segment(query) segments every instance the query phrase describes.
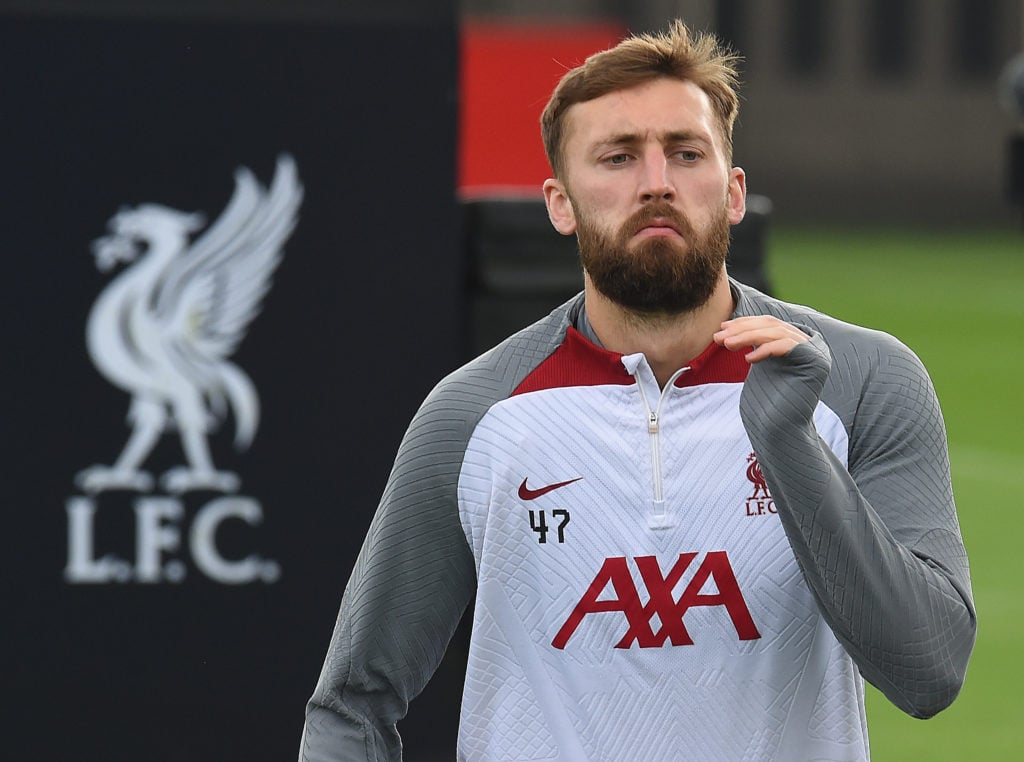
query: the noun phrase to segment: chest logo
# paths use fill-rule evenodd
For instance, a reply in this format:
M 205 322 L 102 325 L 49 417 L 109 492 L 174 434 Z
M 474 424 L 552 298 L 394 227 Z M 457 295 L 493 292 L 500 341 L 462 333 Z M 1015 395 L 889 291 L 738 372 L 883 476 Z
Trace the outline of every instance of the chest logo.
M 582 479 L 581 476 L 576 478 L 551 484 L 535 489 L 530 489 L 527 485 L 528 479 L 524 479 L 518 490 L 518 494 L 519 498 L 525 501 L 530 501 L 538 498 L 548 493 Z
M 628 629 L 614 647 L 620 649 L 630 649 L 635 642 L 640 648 L 661 648 L 668 641 L 673 646 L 694 645 L 683 620 L 686 613 L 692 607 L 724 607 L 740 640 L 753 640 L 761 637 L 751 615 L 725 550 L 706 553 L 679 597 L 673 597 L 673 592 L 699 553 L 681 553 L 667 575 L 663 574 L 656 556 L 643 556 L 632 559 L 639 572 L 640 581 L 648 593 L 647 603 L 643 603 L 626 557 L 607 558 L 587 590 L 561 626 L 551 644 L 558 649 L 565 649 L 569 641 L 588 615 L 618 612 L 626 619 Z M 710 592 L 703 590 L 712 579 L 716 591 Z M 605 592 L 611 587 L 611 597 Z
M 753 487 L 752 493 L 745 499 L 746 516 L 758 516 L 778 513 L 770 493 L 763 473 L 755 453 L 751 452 L 747 459 L 746 478 L 752 483 Z

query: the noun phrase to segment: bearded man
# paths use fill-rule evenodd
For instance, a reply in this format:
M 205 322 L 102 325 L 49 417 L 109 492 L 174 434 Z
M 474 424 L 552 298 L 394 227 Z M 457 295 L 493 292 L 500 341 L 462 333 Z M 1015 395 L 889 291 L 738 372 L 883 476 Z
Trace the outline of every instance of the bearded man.
M 441 381 L 413 418 L 344 596 L 330 651 L 307 710 L 301 760 L 398 760 L 402 753 L 396 724 L 436 669 L 463 612 L 473 600 L 473 623 L 459 734 L 459 760 L 868 760 L 864 679 L 911 716 L 930 717 L 952 703 L 962 685 L 977 629 L 968 566 L 952 496 L 944 425 L 931 382 L 917 357 L 898 340 L 765 295 L 730 279 L 725 268 L 730 228 L 745 214 L 746 174 L 732 163 L 732 132 L 738 109 L 735 57 L 707 34 L 694 36 L 678 21 L 665 34 L 632 36 L 563 76 L 542 115 L 542 137 L 554 175 L 542 186 L 551 222 L 560 233 L 577 236 L 585 279 L 583 293 Z

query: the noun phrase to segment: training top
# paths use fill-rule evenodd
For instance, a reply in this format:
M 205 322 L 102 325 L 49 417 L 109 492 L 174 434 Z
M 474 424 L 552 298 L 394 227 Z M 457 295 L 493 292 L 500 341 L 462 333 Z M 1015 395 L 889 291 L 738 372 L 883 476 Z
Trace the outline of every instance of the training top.
M 943 418 L 931 383 L 918 358 L 894 337 L 774 299 L 731 280 L 736 316 L 772 314 L 812 336 L 785 356 L 749 365 L 742 356 L 713 344 L 661 389 L 643 354 L 623 355 L 601 348 L 586 318 L 582 294 L 440 381 L 412 419 L 347 587 L 321 676 L 307 708 L 300 760 L 399 760 L 402 747 L 396 724 L 431 677 L 470 601 L 473 619 L 458 738 L 459 760 L 661 761 L 674 760 L 867 760 L 869 756 L 864 700 L 865 678 L 908 714 L 926 718 L 947 706 L 960 690 L 976 635 L 968 563 L 954 507 Z

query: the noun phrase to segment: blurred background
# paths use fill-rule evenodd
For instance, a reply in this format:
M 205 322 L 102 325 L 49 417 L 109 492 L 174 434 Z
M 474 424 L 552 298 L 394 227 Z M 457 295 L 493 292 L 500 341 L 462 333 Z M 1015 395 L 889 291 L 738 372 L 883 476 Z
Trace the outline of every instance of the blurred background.
M 898 336 L 921 356 L 932 375 L 947 422 L 955 492 L 979 610 L 979 639 L 963 693 L 951 708 L 928 722 L 912 720 L 869 691 L 871 748 L 875 760 L 1024 759 L 1013 689 L 1023 681 L 1020 536 L 1014 500 L 1024 455 L 1021 340 L 1024 312 L 1024 5 L 1020 0 L 562 0 L 374 0 L 0 1 L 0 59 L 5 75 L 1 320 L 7 328 L 0 473 L 7 488 L 3 588 L 9 614 L 5 637 L 5 759 L 270 760 L 295 758 L 305 702 L 316 683 L 343 589 L 406 424 L 425 394 L 445 373 L 573 295 L 582 285 L 573 243 L 550 230 L 539 191 L 548 173 L 536 121 L 560 74 L 630 32 L 662 30 L 675 17 L 720 35 L 744 57 L 734 160 L 747 171 L 751 211 L 734 233 L 731 274 L 773 294 Z M 216 361 L 240 368 L 251 381 L 260 423 L 249 448 L 234 447 L 234 411 L 210 406 L 205 432 L 210 458 L 236 484 L 180 489 L 158 476 L 192 462 L 178 435 L 188 423 L 146 377 L 131 383 L 111 371 L 106 346 L 133 352 L 196 338 L 166 322 L 135 323 L 170 281 L 148 265 L 173 240 L 152 225 L 114 270 L 99 270 L 91 249 L 117 211 L 152 203 L 222 222 L 220 245 L 245 251 L 236 217 L 225 214 L 246 168 L 265 192 L 290 159 L 298 172 L 294 211 L 273 264 L 206 272 L 214 309 L 235 316 Z M 400 726 L 410 762 L 453 759 L 467 631 L 462 626 L 437 674 Z M 135 460 L 152 482 L 100 487 L 80 477 L 90 466 L 128 462 L 140 398 L 168 406 L 165 433 Z M 99 316 L 121 308 L 112 334 L 97 342 Z
M 1020 124 L 1001 101 L 996 82 L 1012 59 L 1021 53 L 1023 30 L 1021 3 L 1014 0 L 761 0 L 649 0 L 643 3 L 589 0 L 548 3 L 541 0 L 463 0 L 461 7 L 469 46 L 488 34 L 530 40 L 541 50 L 547 36 L 559 40 L 549 44 L 564 51 L 601 43 L 600 35 L 618 37 L 620 32 L 659 30 L 668 18 L 682 17 L 694 28 L 713 30 L 744 56 L 742 107 L 735 138 L 735 161 L 748 170 L 752 190 L 771 197 L 778 222 L 821 224 L 850 223 L 1013 225 L 1020 211 L 1008 202 L 1008 140 Z M 491 92 L 501 80 L 520 81 L 532 69 L 511 68 L 490 73 Z M 495 100 L 506 119 L 516 119 L 515 102 Z M 507 173 L 509 181 L 535 180 L 504 166 L 490 171 Z M 463 168 L 462 181 L 475 184 L 475 164 Z M 580 36 L 580 25 L 592 28 L 590 40 Z M 462 143 L 476 161 L 477 145 Z M 476 74 L 470 67 L 462 72 L 472 83 Z M 542 66 L 533 55 L 525 66 Z M 535 110 L 538 103 L 522 103 L 521 108 Z M 544 166 L 530 167 L 543 175 Z

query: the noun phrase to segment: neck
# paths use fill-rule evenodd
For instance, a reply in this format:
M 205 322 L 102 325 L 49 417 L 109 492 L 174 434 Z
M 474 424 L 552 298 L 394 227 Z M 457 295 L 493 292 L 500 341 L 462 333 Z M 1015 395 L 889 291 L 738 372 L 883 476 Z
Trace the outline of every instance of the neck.
M 594 331 L 605 348 L 625 355 L 643 352 L 659 383 L 663 388 L 672 374 L 706 349 L 723 322 L 731 316 L 735 306 L 724 266 L 710 299 L 701 307 L 687 313 L 654 315 L 640 314 L 614 303 L 595 289 L 588 275 L 584 274 L 587 316 Z

